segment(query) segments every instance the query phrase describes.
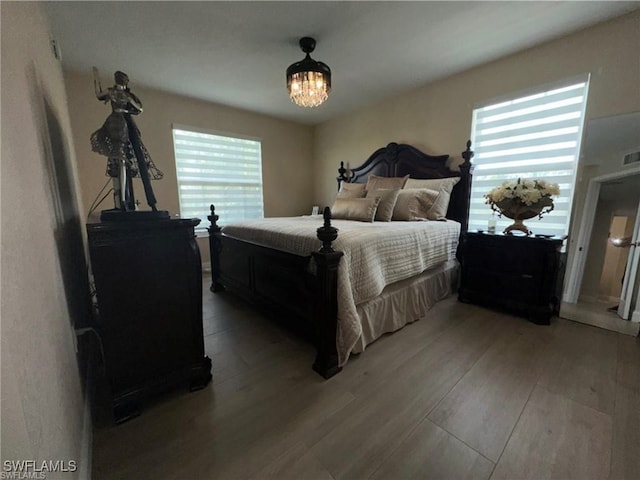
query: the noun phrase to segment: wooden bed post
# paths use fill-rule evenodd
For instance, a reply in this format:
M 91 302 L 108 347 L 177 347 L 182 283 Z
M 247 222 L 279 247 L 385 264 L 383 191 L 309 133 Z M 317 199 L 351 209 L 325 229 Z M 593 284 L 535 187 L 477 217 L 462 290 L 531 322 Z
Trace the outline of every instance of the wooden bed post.
M 211 203 L 210 208 L 211 214 L 207 217 L 211 224 L 207 229 L 209 233 L 210 260 L 212 273 L 212 282 L 209 291 L 216 292 L 224 291 L 224 286 L 219 282 L 220 276 L 220 263 L 221 241 L 221 229 L 217 224 L 219 216 L 215 214 L 215 207 Z
M 322 248 L 317 252 L 312 253 L 316 266 L 316 288 L 312 291 L 313 299 L 314 316 L 317 337 L 316 341 L 317 349 L 317 355 L 312 368 L 325 378 L 329 378 L 336 374 L 342 369 L 339 365 L 337 348 L 336 344 L 337 338 L 337 282 L 338 266 L 343 252 L 333 250 L 332 243 L 338 236 L 338 229 L 331 225 L 331 210 L 326 206 L 323 212 L 324 225 L 317 229 L 317 237 L 322 243 Z
M 341 183 L 344 182 L 348 182 L 348 177 L 346 174 L 347 170 L 344 166 L 344 162 L 342 160 L 340 163 L 340 167 L 338 170 L 339 175 L 336 179 L 338 184 L 338 191 L 340 191 Z
M 461 181 L 466 183 L 463 186 L 464 199 L 466 208 L 466 214 L 461 224 L 461 233 L 466 232 L 468 229 L 471 190 L 472 178 L 471 160 L 475 154 L 471 149 L 472 140 L 468 140 L 466 144 L 466 150 L 460 154 L 465 161 L 459 166 L 461 177 Z

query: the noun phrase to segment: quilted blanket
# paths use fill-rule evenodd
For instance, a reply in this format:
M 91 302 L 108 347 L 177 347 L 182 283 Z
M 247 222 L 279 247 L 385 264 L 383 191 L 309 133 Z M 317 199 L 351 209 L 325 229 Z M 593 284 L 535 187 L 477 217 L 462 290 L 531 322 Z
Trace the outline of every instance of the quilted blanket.
M 377 222 L 369 223 L 346 220 L 332 220 L 332 224 L 339 230 L 337 240 L 333 242 L 334 249 L 345 253 L 338 270 L 338 322 L 337 345 L 340 366 L 347 362 L 350 353 L 361 335 L 362 329 L 356 306 L 378 296 L 387 285 L 412 277 L 444 262 L 454 259 L 461 225 L 453 221 L 397 222 Z M 298 255 L 307 256 L 313 251 L 318 251 L 321 245 L 316 236 L 316 229 L 322 225 L 322 216 L 305 216 L 301 217 L 271 218 L 239 222 L 223 227 L 223 234 Z

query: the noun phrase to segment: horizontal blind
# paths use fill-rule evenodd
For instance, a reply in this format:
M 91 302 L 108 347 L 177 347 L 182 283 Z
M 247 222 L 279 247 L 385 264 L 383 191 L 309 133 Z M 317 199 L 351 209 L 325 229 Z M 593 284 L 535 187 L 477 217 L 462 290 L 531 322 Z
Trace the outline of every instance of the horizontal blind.
M 505 181 L 515 181 L 519 178 L 539 179 L 558 184 L 560 189 L 560 197 L 554 197 L 554 210 L 540 219 L 525 220 L 525 224 L 536 234 L 553 235 L 564 235 L 568 233 L 571 205 L 575 183 L 575 176 L 587 98 L 588 78 L 586 80 L 561 86 L 475 109 L 473 114 L 472 139 L 475 156 L 469 222 L 469 230 L 486 230 L 492 211 L 489 205 L 485 204 L 484 194 Z M 497 231 L 501 231 L 514 221 L 505 217 L 497 219 Z
M 207 217 L 210 213 L 210 205 L 214 204 L 220 219 L 219 224 L 223 225 L 239 220 L 263 218 L 263 207 L 261 145 L 260 141 L 191 131 L 173 128 L 173 135 L 181 216 L 187 218 L 200 218 L 201 222 L 195 231 L 203 233 L 209 225 Z

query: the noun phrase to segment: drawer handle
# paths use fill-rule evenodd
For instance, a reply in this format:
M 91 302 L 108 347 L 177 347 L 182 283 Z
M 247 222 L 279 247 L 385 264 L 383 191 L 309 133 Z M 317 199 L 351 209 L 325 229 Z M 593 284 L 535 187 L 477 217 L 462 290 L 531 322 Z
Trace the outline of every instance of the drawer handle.
M 529 274 L 522 274 L 522 278 L 525 278 L 530 279 L 534 278 L 534 276 Z

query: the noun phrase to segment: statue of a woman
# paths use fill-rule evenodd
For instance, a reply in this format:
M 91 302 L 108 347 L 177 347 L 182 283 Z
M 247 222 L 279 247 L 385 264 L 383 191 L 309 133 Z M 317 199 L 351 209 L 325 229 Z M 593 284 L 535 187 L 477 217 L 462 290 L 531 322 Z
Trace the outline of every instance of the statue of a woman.
M 115 84 L 104 92 L 101 88 L 96 69 L 94 67 L 94 84 L 97 98 L 105 103 L 110 102 L 112 111 L 101 128 L 94 132 L 91 136 L 92 151 L 108 157 L 107 170 L 107 175 L 113 178 L 116 209 L 127 212 L 135 210 L 135 200 L 132 179 L 139 174 L 143 184 L 148 205 L 157 212 L 155 196 L 151 187 L 149 175 L 156 179 L 161 179 L 164 175 L 154 164 L 147 150 L 141 140 L 140 132 L 131 116 L 142 113 L 142 105 L 140 99 L 128 88 L 129 78 L 124 72 L 118 71 L 114 74 Z

